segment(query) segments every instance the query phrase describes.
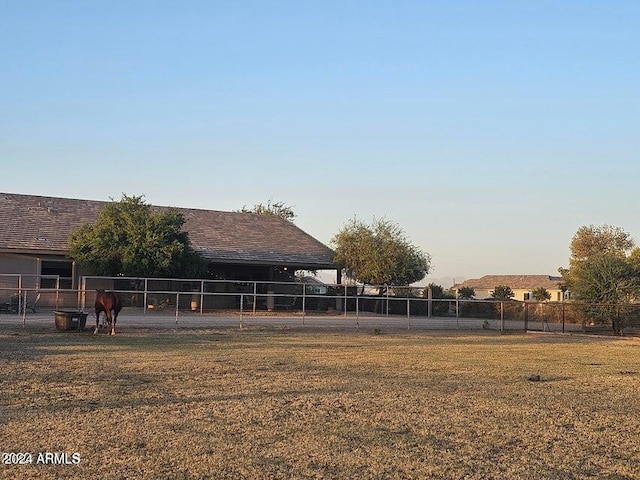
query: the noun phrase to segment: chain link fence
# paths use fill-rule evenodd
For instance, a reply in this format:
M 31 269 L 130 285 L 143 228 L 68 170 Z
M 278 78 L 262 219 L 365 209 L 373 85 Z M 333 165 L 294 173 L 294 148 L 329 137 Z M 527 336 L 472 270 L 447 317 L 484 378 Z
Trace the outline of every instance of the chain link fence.
M 40 288 L 25 277 L 0 276 L 0 313 L 0 323 L 18 315 L 24 323 L 35 318 L 53 318 L 53 311 L 72 311 L 92 313 L 96 289 L 112 290 L 119 294 L 123 305 L 121 319 L 134 317 L 139 324 L 150 324 L 155 321 L 176 324 L 204 324 L 224 318 L 233 323 L 270 323 L 275 318 L 286 318 L 302 324 L 318 324 L 323 319 L 330 319 L 333 325 L 368 323 L 412 327 L 461 330 L 480 329 L 505 331 L 576 332 L 603 332 L 633 334 L 640 333 L 640 304 L 615 305 L 585 304 L 574 302 L 544 302 L 504 300 L 430 299 L 426 288 L 399 286 L 325 285 L 316 283 L 134 278 L 116 277 L 82 277 L 80 290 L 62 289 L 58 278 L 54 288 Z

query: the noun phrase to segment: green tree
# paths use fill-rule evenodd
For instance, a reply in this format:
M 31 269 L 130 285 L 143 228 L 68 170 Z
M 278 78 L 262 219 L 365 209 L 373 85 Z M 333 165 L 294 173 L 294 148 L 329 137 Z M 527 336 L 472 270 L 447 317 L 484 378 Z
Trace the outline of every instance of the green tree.
M 531 293 L 531 296 L 537 301 L 541 302 L 550 300 L 551 296 L 550 292 L 549 292 L 543 287 L 537 287 L 539 288 L 535 288 Z
M 621 333 L 623 325 L 616 317 L 617 307 L 635 301 L 640 293 L 640 253 L 629 233 L 619 227 L 605 225 L 597 227 L 580 227 L 571 241 L 571 255 L 568 269 L 564 268 L 559 269 L 573 300 L 584 302 L 583 311 L 585 318 L 603 324 L 611 323 L 616 333 Z
M 112 276 L 120 275 L 142 277 L 196 277 L 204 273 L 204 260 L 192 249 L 187 232 L 181 230 L 185 221 L 183 215 L 177 209 L 169 209 L 163 212 L 154 211 L 151 206 L 144 202 L 143 196 L 128 196 L 123 194 L 122 200 L 109 202 L 99 213 L 98 221 L 94 224 L 85 224 L 71 234 L 69 257 L 96 274 Z
M 292 222 L 297 215 L 293 211 L 292 207 L 286 205 L 282 202 L 273 202 L 270 198 L 265 206 L 262 203 L 256 204 L 251 208 L 247 208 L 245 204 L 238 212 L 245 213 L 253 213 L 265 215 L 271 215 L 283 218 Z
M 368 285 L 407 285 L 423 279 L 429 272 L 431 258 L 408 240 L 402 229 L 396 224 L 385 219 L 375 220 L 369 225 L 354 219 L 342 228 L 333 238 L 331 242 L 335 250 L 335 263 L 342 269 L 347 277 Z M 384 292 L 381 287 L 380 293 Z
M 474 288 L 470 287 L 463 287 L 459 289 L 458 294 L 459 298 L 462 299 L 472 299 L 474 298 L 476 294 Z
M 569 286 L 572 298 L 592 303 L 613 304 L 629 303 L 635 299 L 638 292 L 639 282 L 639 270 L 636 265 L 625 256 L 601 253 L 592 255 L 587 258 L 576 263 L 571 267 L 569 277 Z
M 492 296 L 494 299 L 507 300 L 512 298 L 515 294 L 510 287 L 502 285 L 495 287 L 493 291 Z
M 629 233 L 622 228 L 608 225 L 598 226 L 583 226 L 578 229 L 571 242 L 570 248 L 571 254 L 571 261 L 579 261 L 588 258 L 593 255 L 598 254 L 626 255 L 634 246 L 634 242 Z
M 640 248 L 636 247 L 631 250 L 631 251 L 628 257 L 628 259 L 632 265 L 640 270 Z
M 425 287 L 422 293 L 422 298 L 428 298 L 428 292 L 431 288 L 432 298 L 435 299 L 454 299 L 455 295 L 450 292 L 451 291 L 446 290 L 440 285 L 434 283 L 430 283 L 427 287 Z
M 635 297 L 638 293 L 637 284 L 637 276 L 640 269 L 640 250 L 636 248 L 634 242 L 629 233 L 619 227 L 604 225 L 596 227 L 592 225 L 580 227 L 572 239 L 571 246 L 570 268 L 559 268 L 573 299 L 593 303 L 618 303 L 627 301 Z

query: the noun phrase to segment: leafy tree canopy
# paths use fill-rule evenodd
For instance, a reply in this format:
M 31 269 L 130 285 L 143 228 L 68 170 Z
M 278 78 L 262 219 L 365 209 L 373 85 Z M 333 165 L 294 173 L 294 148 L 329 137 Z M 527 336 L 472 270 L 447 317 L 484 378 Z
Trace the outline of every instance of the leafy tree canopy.
M 429 289 L 431 289 L 431 299 L 452 299 L 456 296 L 448 290 L 445 290 L 440 284 L 431 283 L 423 290 L 422 295 L 423 298 L 428 298 Z
M 539 287 L 535 289 L 534 289 L 531 294 L 533 299 L 534 299 L 541 302 L 544 301 L 550 300 L 551 296 L 550 292 L 549 292 L 543 287 Z
M 474 288 L 470 287 L 463 287 L 459 289 L 458 294 L 460 299 L 472 299 L 474 298 L 476 294 Z
M 574 236 L 571 245 L 570 268 L 559 268 L 572 299 L 590 303 L 607 304 L 619 304 L 636 301 L 640 293 L 640 253 L 629 233 L 621 228 L 607 225 L 597 227 L 591 226 L 580 227 Z
M 185 221 L 182 214 L 177 209 L 169 209 L 163 212 L 154 212 L 149 204 L 145 203 L 142 196 L 128 196 L 123 194 L 121 201 L 112 201 L 100 212 L 97 223 L 84 225 L 71 234 L 69 257 L 99 275 L 114 276 L 118 275 L 142 277 L 194 277 L 202 274 L 204 261 L 191 247 L 188 234 L 181 229 Z
M 640 290 L 640 269 L 629 258 L 615 254 L 599 253 L 575 263 L 566 273 L 567 281 L 572 297 L 578 300 L 596 303 L 616 304 L 629 302 L 634 300 Z
M 570 248 L 572 261 L 578 261 L 583 260 L 595 254 L 612 254 L 625 256 L 634 246 L 634 242 L 629 233 L 619 227 L 610 226 L 605 224 L 600 226 L 583 226 L 578 229 L 571 242 Z
M 282 202 L 273 202 L 270 198 L 265 206 L 262 203 L 256 204 L 251 208 L 247 208 L 245 204 L 238 212 L 245 213 L 253 213 L 265 215 L 271 215 L 283 218 L 289 221 L 293 222 L 293 219 L 297 216 L 291 207 L 286 205 Z
M 631 263 L 633 265 L 640 270 L 640 249 L 639 247 L 635 247 L 630 253 L 628 257 L 628 259 Z
M 515 296 L 515 294 L 510 287 L 502 285 L 495 287 L 491 296 L 496 299 L 506 300 L 510 299 Z
M 333 238 L 331 243 L 336 252 L 335 261 L 348 277 L 369 285 L 407 285 L 423 279 L 429 273 L 431 257 L 412 244 L 406 237 L 402 229 L 396 224 L 385 219 L 375 220 L 369 225 L 354 219 L 342 228 Z

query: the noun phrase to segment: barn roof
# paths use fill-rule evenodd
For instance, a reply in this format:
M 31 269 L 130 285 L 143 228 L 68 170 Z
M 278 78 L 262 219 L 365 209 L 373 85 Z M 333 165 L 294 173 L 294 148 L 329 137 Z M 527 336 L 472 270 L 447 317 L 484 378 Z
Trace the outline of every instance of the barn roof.
M 546 289 L 558 289 L 558 285 L 563 282 L 563 278 L 558 276 L 540 275 L 487 275 L 477 279 L 469 279 L 460 284 L 455 285 L 453 288 L 458 289 L 465 287 L 475 288 L 473 289 L 491 290 L 498 286 L 507 286 L 513 289 L 521 289 L 530 290 L 542 287 Z
M 335 268 L 332 250 L 287 220 L 275 216 L 247 213 L 177 208 L 185 216 L 184 230 L 188 232 L 193 248 L 210 261 L 216 263 L 239 264 L 277 265 L 310 269 Z M 68 241 L 70 233 L 85 223 L 95 223 L 99 212 L 108 202 L 53 197 L 0 193 L 0 252 L 51 254 L 65 254 L 68 250 Z M 165 210 L 170 207 L 153 206 L 158 210 Z

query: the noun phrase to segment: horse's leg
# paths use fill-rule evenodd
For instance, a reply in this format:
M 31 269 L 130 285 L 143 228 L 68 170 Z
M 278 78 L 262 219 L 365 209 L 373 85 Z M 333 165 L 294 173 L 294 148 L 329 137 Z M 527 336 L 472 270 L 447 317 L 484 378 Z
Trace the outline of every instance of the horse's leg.
M 110 310 L 108 310 L 107 316 L 109 329 L 110 331 L 110 335 L 115 335 L 115 325 L 113 319 L 112 311 Z
M 94 332 L 94 334 L 97 334 L 99 330 L 99 326 L 100 310 L 96 308 L 96 326 Z
M 113 314 L 113 326 L 111 331 L 111 335 L 115 335 L 116 334 L 115 329 L 117 321 L 118 311 L 119 310 L 114 309 Z

